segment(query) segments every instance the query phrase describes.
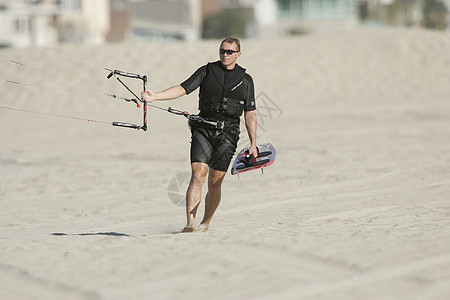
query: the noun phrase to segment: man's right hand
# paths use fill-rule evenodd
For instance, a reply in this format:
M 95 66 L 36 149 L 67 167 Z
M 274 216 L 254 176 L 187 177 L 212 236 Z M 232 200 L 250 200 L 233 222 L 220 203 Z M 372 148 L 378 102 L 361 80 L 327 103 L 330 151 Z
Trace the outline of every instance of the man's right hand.
M 173 86 L 163 91 L 157 92 L 156 93 L 150 90 L 146 90 L 142 92 L 141 93 L 141 97 L 142 101 L 153 102 L 151 101 L 170 100 L 175 99 L 182 96 L 186 94 L 186 90 L 180 85 L 176 85 L 178 86 Z
M 141 100 L 144 101 L 151 102 L 155 100 L 156 100 L 155 93 L 150 90 L 146 90 L 141 92 Z

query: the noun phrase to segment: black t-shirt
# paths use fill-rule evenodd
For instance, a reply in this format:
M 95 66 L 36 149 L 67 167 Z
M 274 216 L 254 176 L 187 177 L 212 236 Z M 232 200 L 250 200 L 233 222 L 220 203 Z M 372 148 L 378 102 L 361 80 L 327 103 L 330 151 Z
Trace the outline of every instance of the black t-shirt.
M 185 90 L 186 94 L 190 94 L 200 86 L 207 74 L 207 66 L 205 65 L 195 71 L 188 79 L 184 81 L 181 85 Z M 244 88 L 245 92 L 244 101 L 244 111 L 248 111 L 255 110 L 256 108 L 253 79 L 249 74 L 245 73 L 243 80 Z M 228 70 L 222 66 L 224 72 L 233 72 L 233 70 Z

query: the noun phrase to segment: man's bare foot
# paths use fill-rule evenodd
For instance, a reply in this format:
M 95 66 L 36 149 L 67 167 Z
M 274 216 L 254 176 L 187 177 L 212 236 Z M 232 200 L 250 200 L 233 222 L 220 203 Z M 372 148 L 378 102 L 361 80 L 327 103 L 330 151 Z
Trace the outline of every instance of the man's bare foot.
M 195 226 L 191 225 L 187 225 L 182 229 L 181 233 L 185 233 L 194 232 L 195 230 Z
M 196 230 L 194 231 L 197 232 L 206 232 L 208 230 L 209 226 L 208 224 L 200 224 Z

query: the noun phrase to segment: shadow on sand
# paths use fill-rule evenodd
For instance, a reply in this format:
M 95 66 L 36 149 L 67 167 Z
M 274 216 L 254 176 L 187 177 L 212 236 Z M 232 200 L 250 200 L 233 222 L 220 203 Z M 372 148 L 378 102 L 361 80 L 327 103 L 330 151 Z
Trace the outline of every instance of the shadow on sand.
M 110 236 L 121 237 L 125 236 L 126 237 L 130 237 L 130 235 L 122 233 L 112 232 L 99 232 L 95 233 L 76 233 L 72 234 L 62 233 L 53 233 L 50 235 L 57 236 L 98 236 L 96 235 L 105 236 Z

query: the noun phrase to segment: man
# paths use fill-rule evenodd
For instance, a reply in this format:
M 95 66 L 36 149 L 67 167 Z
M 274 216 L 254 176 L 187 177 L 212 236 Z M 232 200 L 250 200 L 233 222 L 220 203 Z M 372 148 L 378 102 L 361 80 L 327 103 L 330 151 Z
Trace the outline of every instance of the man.
M 253 79 L 237 64 L 237 60 L 240 56 L 240 41 L 235 38 L 227 38 L 221 42 L 219 52 L 220 60 L 200 67 L 192 76 L 182 83 L 159 92 L 153 92 L 149 90 L 142 92 L 142 98 L 149 102 L 174 99 L 190 93 L 200 87 L 199 98 L 199 114 L 204 120 L 221 122 L 224 128 L 217 128 L 209 124 L 198 122 L 190 122 L 192 134 L 191 149 L 191 166 L 192 174 L 189 186 L 186 193 L 186 209 L 187 223 L 181 232 L 206 231 L 221 200 L 221 186 L 236 148 L 239 137 L 239 127 L 240 117 L 244 111 L 245 124 L 251 144 L 249 148 L 250 153 L 257 157 L 256 138 L 257 119 L 254 92 Z M 195 229 L 195 219 L 197 210 L 201 200 L 202 186 L 208 176 L 208 190 L 205 200 L 205 207 L 204 216 L 199 227 Z

